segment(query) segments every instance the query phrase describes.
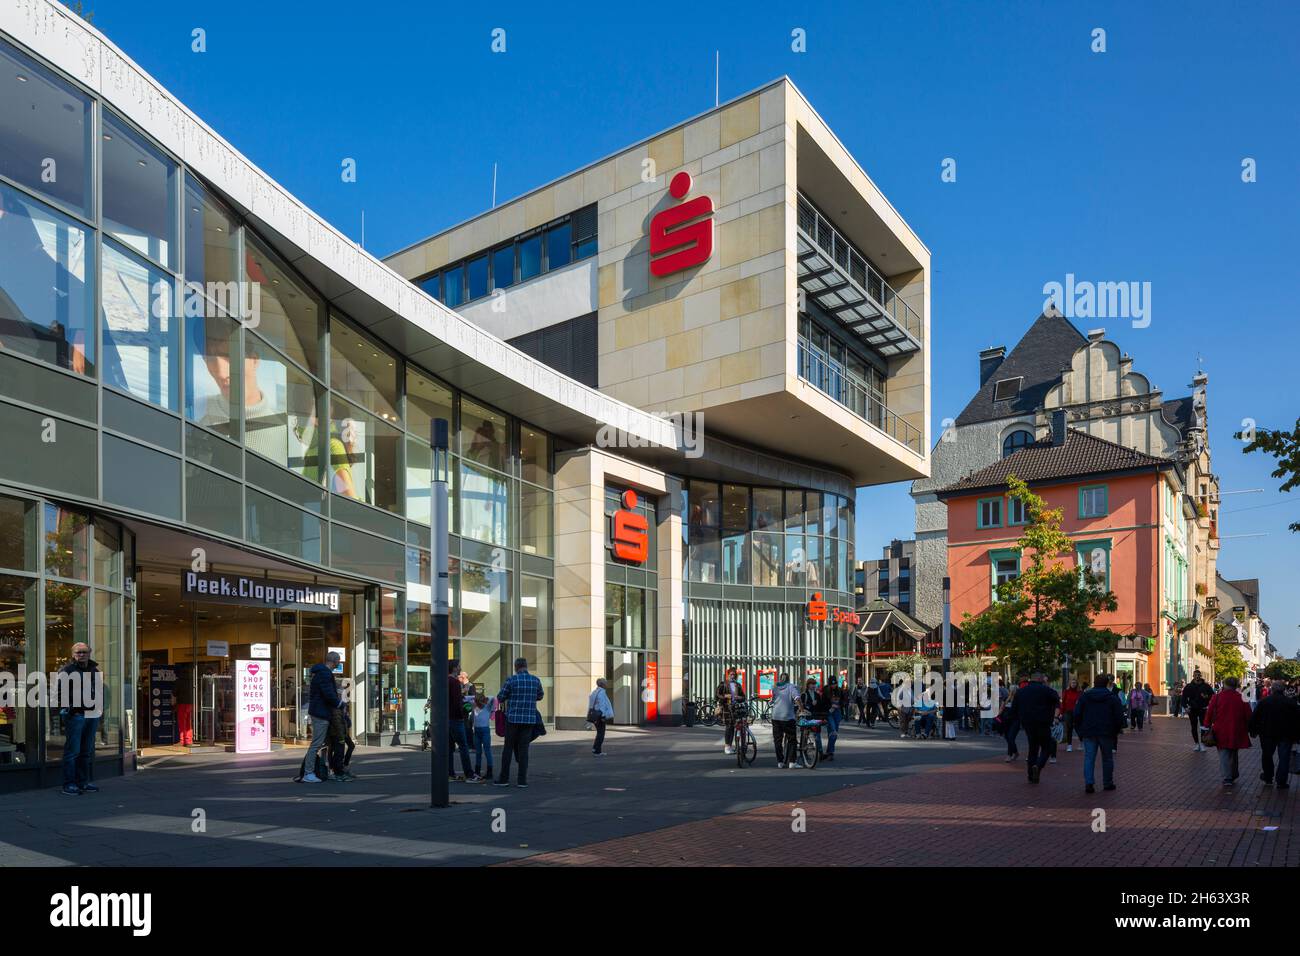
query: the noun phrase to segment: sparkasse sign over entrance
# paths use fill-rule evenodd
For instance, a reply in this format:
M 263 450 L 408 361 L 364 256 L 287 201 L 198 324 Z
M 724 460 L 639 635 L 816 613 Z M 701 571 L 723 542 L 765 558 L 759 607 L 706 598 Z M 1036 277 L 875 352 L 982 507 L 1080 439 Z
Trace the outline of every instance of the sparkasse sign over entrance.
M 182 574 L 182 594 L 185 599 L 194 601 L 264 607 L 286 610 L 323 611 L 339 612 L 340 589 L 295 582 L 227 574 L 187 571 Z

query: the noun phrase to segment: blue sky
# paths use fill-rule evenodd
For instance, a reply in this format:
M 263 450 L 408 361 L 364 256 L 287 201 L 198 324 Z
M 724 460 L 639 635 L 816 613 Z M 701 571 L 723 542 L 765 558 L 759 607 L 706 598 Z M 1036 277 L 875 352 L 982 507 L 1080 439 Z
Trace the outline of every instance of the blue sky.
M 1300 58 L 1300 7 L 1282 3 L 887 3 L 698 5 L 700 12 L 646 5 L 582 5 L 574 16 L 554 5 L 359 4 L 322 0 L 309 5 L 200 0 L 174 5 L 85 0 L 97 26 L 254 162 L 357 240 L 364 209 L 366 248 L 383 255 L 468 217 L 490 205 L 493 162 L 498 164 L 498 199 L 508 199 L 714 105 L 714 50 L 720 53 L 723 101 L 787 73 L 932 251 L 933 426 L 958 414 L 977 384 L 977 350 L 1014 344 L 1041 309 L 1043 284 L 1073 273 L 1082 280 L 1151 282 L 1151 325 L 1137 330 L 1126 320 L 1077 320 L 1082 330 L 1102 324 L 1168 398 L 1186 395 L 1200 355 L 1208 375 L 1211 446 L 1223 491 L 1265 490 L 1222 499 L 1220 570 L 1228 577 L 1258 577 L 1274 643 L 1290 656 L 1300 643 L 1300 538 L 1285 527 L 1300 517 L 1300 496 L 1278 494 L 1268 458 L 1242 455 L 1232 435 L 1248 417 L 1267 427 L 1291 426 L 1300 412 L 1294 299 L 1300 124 L 1293 92 Z M 858 554 L 872 558 L 891 537 L 911 537 L 914 522 L 906 485 L 860 492 Z M 340 181 L 344 157 L 357 160 L 357 183 Z M 207 53 L 190 50 L 194 28 L 206 30 Z M 1257 162 L 1257 182 L 1242 183 L 1242 159 Z M 490 52 L 493 29 L 505 29 L 506 53 Z M 957 161 L 957 182 L 939 178 L 944 158 Z M 1093 29 L 1106 30 L 1106 53 L 1091 52 Z M 806 31 L 807 53 L 791 51 L 793 29 Z

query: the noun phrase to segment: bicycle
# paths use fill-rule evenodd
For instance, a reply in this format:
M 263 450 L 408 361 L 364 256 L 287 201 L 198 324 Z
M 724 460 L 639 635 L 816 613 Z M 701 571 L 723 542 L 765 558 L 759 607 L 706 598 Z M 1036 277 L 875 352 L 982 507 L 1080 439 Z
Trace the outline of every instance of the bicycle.
M 799 728 L 799 735 L 796 751 L 801 766 L 811 770 L 816 768 L 821 756 L 819 741 L 820 727 L 825 724 L 825 720 L 805 717 L 801 717 L 796 721 Z M 812 733 L 815 728 L 816 734 Z
M 714 726 L 718 721 L 716 709 L 716 702 L 711 698 L 699 698 L 696 703 L 696 717 L 697 723 L 706 726 Z
M 758 720 L 762 723 L 766 724 L 771 722 L 771 716 L 772 706 L 770 701 L 762 701 L 757 704 L 758 716 Z
M 737 712 L 735 722 L 735 731 L 733 742 L 738 768 L 742 768 L 753 763 L 757 756 L 757 742 L 750 727 L 750 716 L 748 710 L 742 706 Z

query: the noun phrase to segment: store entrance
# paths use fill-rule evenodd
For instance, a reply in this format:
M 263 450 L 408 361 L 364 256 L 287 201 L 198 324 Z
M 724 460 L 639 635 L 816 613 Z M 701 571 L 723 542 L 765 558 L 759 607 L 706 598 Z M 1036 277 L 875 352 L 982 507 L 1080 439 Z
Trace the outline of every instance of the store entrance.
M 656 660 L 656 655 L 645 651 L 607 649 L 605 670 L 609 686 L 609 695 L 614 711 L 613 725 L 643 725 L 650 723 L 648 707 L 652 706 L 653 690 L 650 686 L 647 663 Z
M 235 665 L 238 660 L 264 660 L 271 671 L 271 738 L 287 743 L 311 738 L 307 713 L 310 667 L 323 660 L 329 649 L 336 648 L 346 657 L 351 615 L 273 609 L 186 601 L 181 591 L 179 571 L 141 571 L 137 587 L 139 606 L 137 621 L 139 673 L 137 701 L 138 739 L 142 748 L 228 749 L 235 739 Z

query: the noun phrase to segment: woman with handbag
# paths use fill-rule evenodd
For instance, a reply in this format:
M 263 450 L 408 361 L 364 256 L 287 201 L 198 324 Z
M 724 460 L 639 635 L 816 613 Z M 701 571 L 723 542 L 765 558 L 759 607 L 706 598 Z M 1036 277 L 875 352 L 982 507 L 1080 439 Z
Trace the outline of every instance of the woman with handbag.
M 1248 730 L 1252 711 L 1239 692 L 1240 682 L 1238 678 L 1230 677 L 1224 679 L 1221 690 L 1212 697 L 1205 719 L 1208 734 L 1203 730 L 1204 744 L 1218 748 L 1222 780 L 1224 789 L 1232 789 L 1239 774 L 1238 751 L 1251 747 Z
M 596 687 L 589 696 L 587 718 L 587 722 L 595 728 L 595 737 L 592 754 L 598 757 L 604 756 L 602 749 L 606 728 L 606 720 L 612 720 L 614 713 L 607 691 L 608 684 L 605 678 L 598 678 Z

